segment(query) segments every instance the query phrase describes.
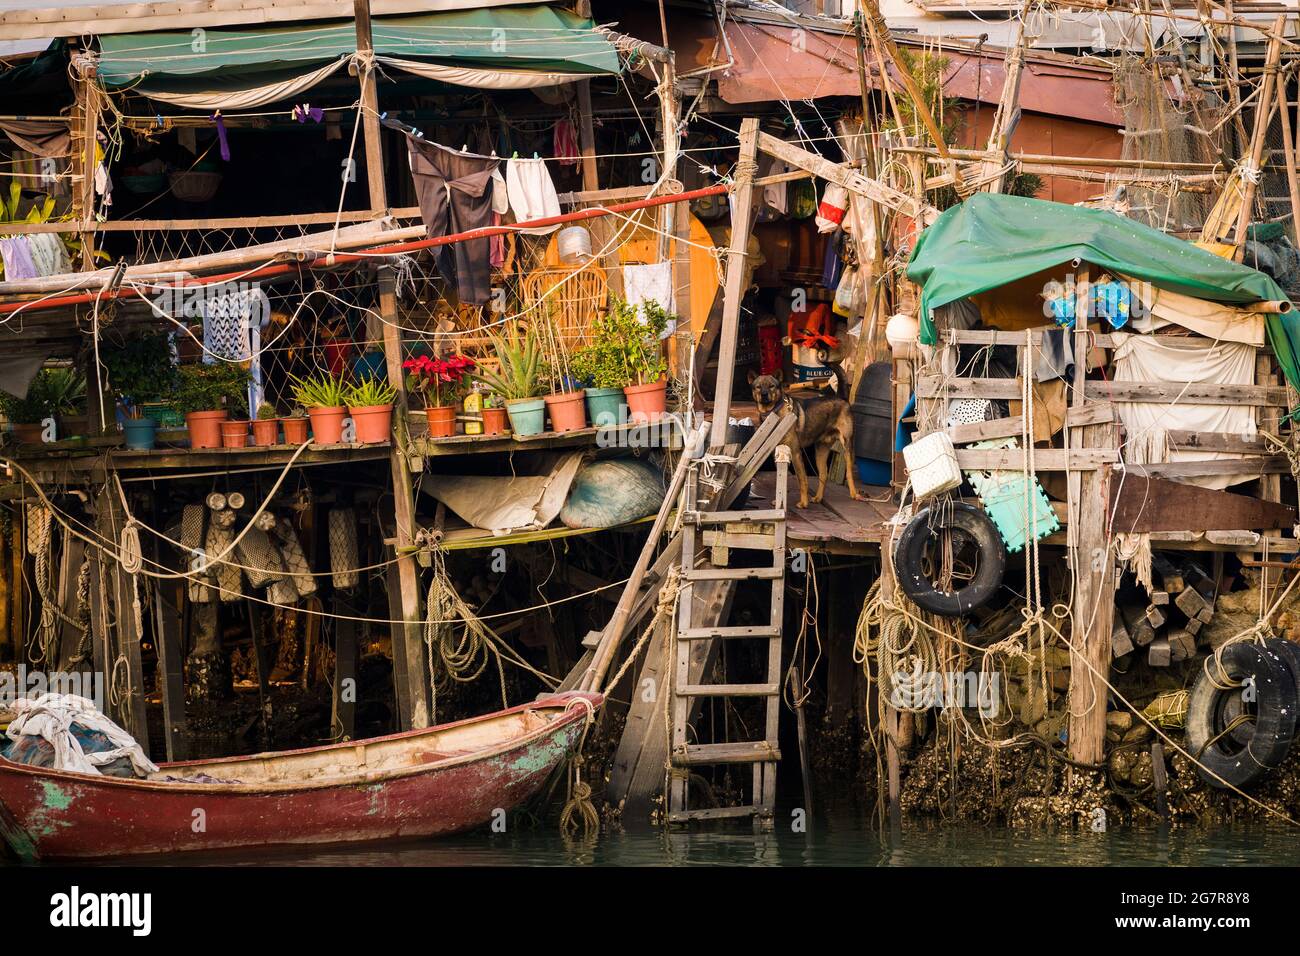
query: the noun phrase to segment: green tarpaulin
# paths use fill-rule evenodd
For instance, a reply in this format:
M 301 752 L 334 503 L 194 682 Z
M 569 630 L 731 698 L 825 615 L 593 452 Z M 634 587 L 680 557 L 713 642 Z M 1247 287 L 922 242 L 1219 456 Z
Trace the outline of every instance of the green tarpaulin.
M 1197 246 L 1111 212 L 1000 194 L 979 193 L 945 212 L 921 234 L 909 260 L 907 276 L 921 286 L 921 341 L 927 345 L 937 342 L 932 309 L 1077 260 L 1150 283 L 1156 287 L 1207 300 L 1231 303 L 1284 300 L 1289 297 L 1273 279 L 1258 270 L 1221 258 Z M 1269 340 L 1291 385 L 1300 388 L 1300 319 L 1293 314 L 1267 317 Z
M 102 36 L 98 74 L 109 87 L 134 86 L 142 92 L 195 89 L 198 80 L 216 89 L 244 86 L 273 77 L 301 74 L 356 52 L 355 25 L 350 21 L 244 30 L 219 29 Z M 618 53 L 606 37 L 594 29 L 591 21 L 548 6 L 525 6 L 465 10 L 418 16 L 374 19 L 371 30 L 376 54 L 453 67 L 572 74 L 606 74 L 620 72 Z

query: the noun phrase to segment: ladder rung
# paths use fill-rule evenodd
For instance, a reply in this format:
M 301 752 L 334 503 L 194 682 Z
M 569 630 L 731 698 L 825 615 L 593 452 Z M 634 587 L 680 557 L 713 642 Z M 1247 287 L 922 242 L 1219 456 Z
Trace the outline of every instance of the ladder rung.
M 685 578 L 689 581 L 734 580 L 776 580 L 784 577 L 785 569 L 783 565 L 779 567 L 738 568 L 705 568 L 693 569 L 685 573 Z
M 763 626 L 727 626 L 692 628 L 683 629 L 678 631 L 678 638 L 683 640 L 702 639 L 774 638 L 780 636 L 781 632 L 779 627 L 771 625 Z
M 668 823 L 682 823 L 694 820 L 705 820 L 738 819 L 760 815 L 761 811 L 755 806 L 740 806 L 738 807 L 727 807 L 677 811 L 671 812 L 668 817 Z
M 695 512 L 693 518 L 695 524 L 715 524 L 739 522 L 776 522 L 785 520 L 786 512 L 780 509 L 764 510 Z
M 719 697 L 752 697 L 775 696 L 779 689 L 777 684 L 685 684 L 676 689 L 677 696 L 688 697 L 714 696 Z
M 766 741 L 747 741 L 715 744 L 688 745 L 684 753 L 673 753 L 672 760 L 673 764 L 681 766 L 741 763 L 758 763 L 778 761 L 782 758 L 777 746 Z

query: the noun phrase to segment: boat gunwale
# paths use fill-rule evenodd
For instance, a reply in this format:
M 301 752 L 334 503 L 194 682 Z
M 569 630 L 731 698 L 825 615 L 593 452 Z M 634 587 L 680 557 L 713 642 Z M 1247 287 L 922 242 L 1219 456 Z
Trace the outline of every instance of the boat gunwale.
M 508 709 L 427 728 L 421 728 L 359 741 L 345 741 L 314 747 L 205 760 L 183 761 L 160 764 L 159 770 L 224 763 L 233 764 L 336 750 L 349 750 L 374 744 L 429 735 L 449 729 L 509 716 L 529 710 L 561 710 L 559 717 L 541 727 L 484 749 L 450 756 L 424 764 L 328 777 L 316 780 L 250 783 L 199 783 L 93 775 L 20 764 L 0 756 L 0 777 L 18 775 L 57 780 L 72 784 L 101 786 L 135 792 L 157 791 L 170 793 L 223 794 L 249 796 L 308 792 L 404 779 L 490 759 L 554 733 L 591 712 L 575 703 L 586 700 L 594 711 L 603 701 L 602 695 L 584 692 L 566 692 L 515 706 Z M 0 804 L 4 803 L 4 794 L 0 790 Z

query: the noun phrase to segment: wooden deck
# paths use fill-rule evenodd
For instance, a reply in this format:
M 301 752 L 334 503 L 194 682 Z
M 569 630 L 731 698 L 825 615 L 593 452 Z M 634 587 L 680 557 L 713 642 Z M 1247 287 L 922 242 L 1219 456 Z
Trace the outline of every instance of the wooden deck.
M 790 546 L 835 553 L 861 553 L 878 548 L 882 539 L 887 538 L 891 530 L 888 524 L 897 510 L 888 487 L 861 485 L 859 490 L 867 500 L 853 500 L 844 486 L 829 483 L 823 502 L 800 509 L 796 505 L 797 489 L 792 478 L 790 494 L 791 502 L 787 519 L 787 538 Z M 774 492 L 774 472 L 759 472 L 753 483 L 746 509 L 759 510 L 768 507 Z

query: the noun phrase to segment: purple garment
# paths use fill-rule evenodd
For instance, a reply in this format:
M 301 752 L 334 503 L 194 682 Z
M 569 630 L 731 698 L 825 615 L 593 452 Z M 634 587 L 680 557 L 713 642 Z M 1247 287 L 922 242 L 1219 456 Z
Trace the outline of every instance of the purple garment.
M 221 113 L 218 111 L 209 117 L 215 122 L 219 144 L 220 154 L 223 161 L 229 162 L 231 157 L 228 143 L 227 132 Z
M 3 260 L 5 281 L 22 279 L 39 278 L 40 274 L 35 265 L 26 236 L 0 239 L 0 256 Z

